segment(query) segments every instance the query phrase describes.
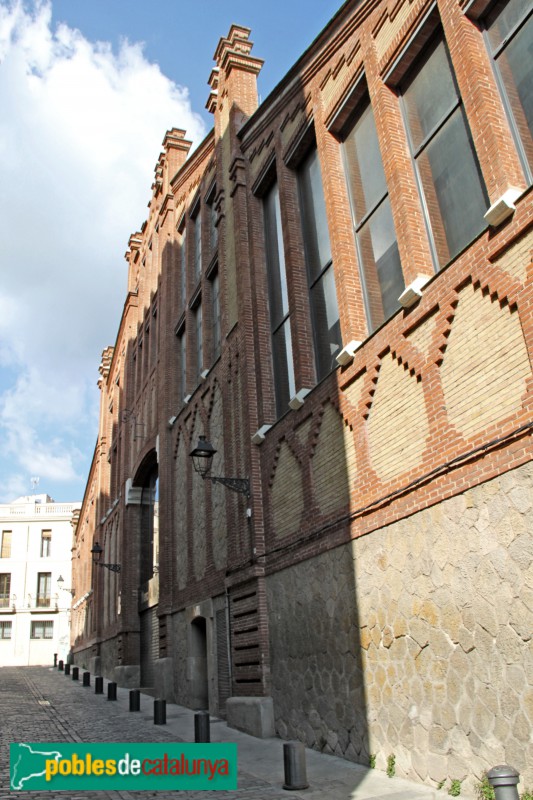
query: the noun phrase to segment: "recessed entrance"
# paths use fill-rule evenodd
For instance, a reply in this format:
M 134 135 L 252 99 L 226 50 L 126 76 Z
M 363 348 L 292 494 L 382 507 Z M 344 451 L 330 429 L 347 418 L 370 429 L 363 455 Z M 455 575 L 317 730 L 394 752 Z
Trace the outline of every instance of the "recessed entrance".
M 207 642 L 206 619 L 203 617 L 198 617 L 191 622 L 190 639 L 190 669 L 191 693 L 191 704 L 194 709 L 208 709 L 209 705 L 208 678 L 207 653 Z

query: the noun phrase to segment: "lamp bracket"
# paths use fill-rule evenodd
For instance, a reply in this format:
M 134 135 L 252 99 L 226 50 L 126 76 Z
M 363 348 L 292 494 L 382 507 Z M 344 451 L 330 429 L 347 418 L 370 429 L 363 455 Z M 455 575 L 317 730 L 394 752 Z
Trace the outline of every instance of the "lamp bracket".
M 236 478 L 212 476 L 207 475 L 206 478 L 214 483 L 220 483 L 231 490 L 245 495 L 250 498 L 250 481 L 246 478 Z
M 107 563 L 103 563 L 93 560 L 93 564 L 94 563 L 99 566 L 104 567 L 108 569 L 113 572 L 117 573 L 121 571 L 121 565 L 119 564 Z

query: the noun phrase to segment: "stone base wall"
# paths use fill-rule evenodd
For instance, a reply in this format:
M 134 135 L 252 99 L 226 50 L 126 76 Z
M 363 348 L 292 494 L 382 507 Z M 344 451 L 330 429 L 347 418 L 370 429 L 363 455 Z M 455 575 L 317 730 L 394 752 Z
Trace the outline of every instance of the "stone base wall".
M 172 627 L 172 639 L 174 643 L 174 650 L 172 654 L 173 660 L 174 692 L 175 702 L 186 707 L 191 707 L 191 699 L 189 689 L 189 682 L 187 678 L 187 634 L 188 622 L 186 616 L 186 612 L 182 611 L 172 615 L 171 621 Z
M 94 657 L 93 648 L 86 648 L 86 649 L 75 652 L 72 653 L 72 663 L 78 666 L 82 670 L 90 670 L 91 661 Z
M 499 763 L 512 764 L 522 775 L 520 789 L 533 784 L 533 538 L 532 533 L 533 467 L 530 463 L 332 551 L 268 577 L 268 593 L 274 703 L 277 729 L 282 737 L 297 737 L 313 747 L 364 762 L 370 753 L 375 754 L 377 767 L 385 770 L 389 754 L 396 757 L 396 773 L 434 785 L 445 779 L 463 780 L 462 795 L 474 797 L 474 786 L 485 770 Z
M 276 729 L 282 738 L 295 738 L 316 749 L 368 764 L 368 731 L 359 634 L 359 623 L 355 598 L 353 558 L 349 547 L 342 547 L 268 577 L 267 584 L 271 657 L 272 690 Z

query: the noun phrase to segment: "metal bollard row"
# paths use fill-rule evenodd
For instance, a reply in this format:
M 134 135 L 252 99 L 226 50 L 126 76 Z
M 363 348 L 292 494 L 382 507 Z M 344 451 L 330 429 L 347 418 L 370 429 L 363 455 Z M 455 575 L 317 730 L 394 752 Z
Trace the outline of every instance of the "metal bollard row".
M 300 790 L 308 788 L 305 748 L 302 742 L 287 742 L 283 744 L 284 779 L 283 790 Z M 519 781 L 519 774 L 514 768 L 505 765 L 495 767 L 487 773 L 487 778 L 495 793 L 495 800 L 519 800 L 517 785 Z M 203 710 L 194 713 L 194 743 L 210 743 L 210 717 L 208 711 Z M 166 725 L 166 700 L 157 698 L 154 702 L 154 725 Z M 132 689 L 129 693 L 129 712 L 140 712 L 140 690 Z M 108 700 L 117 701 L 117 682 L 108 682 Z M 94 680 L 95 694 L 103 694 L 104 677 L 96 676 Z M 66 675 L 70 675 L 70 665 L 59 661 L 57 667 L 59 671 L 63 670 Z M 84 671 L 83 676 L 83 686 L 90 686 L 90 672 Z M 78 680 L 79 674 L 79 668 L 73 665 L 72 672 L 72 680 Z

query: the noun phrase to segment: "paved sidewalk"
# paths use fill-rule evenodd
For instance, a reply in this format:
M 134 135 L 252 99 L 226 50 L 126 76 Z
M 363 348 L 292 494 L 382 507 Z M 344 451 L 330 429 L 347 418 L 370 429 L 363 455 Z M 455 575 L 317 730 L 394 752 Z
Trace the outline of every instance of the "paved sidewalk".
M 122 741 L 152 742 L 167 741 L 194 741 L 194 712 L 175 704 L 167 704 L 167 725 L 159 726 L 153 724 L 153 697 L 141 694 L 141 712 L 129 713 L 129 691 L 118 688 L 117 702 L 107 701 L 107 681 L 104 681 L 104 696 L 94 695 L 94 685 L 89 688 L 82 686 L 80 669 L 80 681 L 75 681 L 55 669 L 44 667 L 11 668 L 3 666 L 0 670 L 0 741 L 2 756 L 0 764 L 0 800 L 19 798 L 23 800 L 55 800 L 54 792 L 32 793 L 10 793 L 7 759 L 9 741 L 82 741 L 89 742 Z M 340 758 L 306 750 L 308 790 L 283 790 L 283 742 L 277 738 L 262 740 L 229 728 L 223 720 L 211 718 L 211 742 L 236 742 L 238 746 L 239 790 L 226 792 L 186 791 L 179 794 L 189 800 L 212 797 L 222 800 L 366 800 L 436 800 L 444 797 L 443 793 L 399 778 L 390 779 L 381 771 L 371 770 Z M 165 792 L 81 792 L 80 800 L 112 800 L 166 800 L 176 794 Z M 66 793 L 56 793 L 57 800 L 66 800 Z M 67 800 L 79 800 L 71 795 Z

